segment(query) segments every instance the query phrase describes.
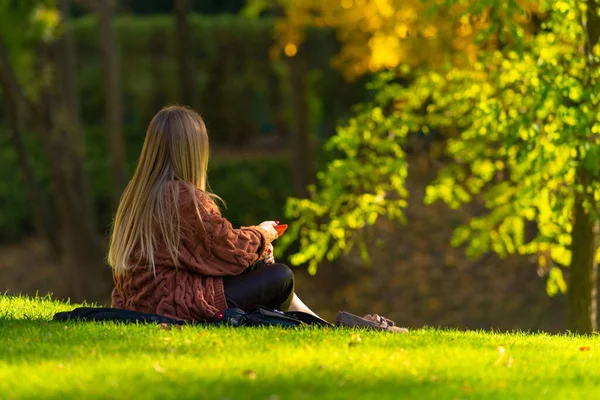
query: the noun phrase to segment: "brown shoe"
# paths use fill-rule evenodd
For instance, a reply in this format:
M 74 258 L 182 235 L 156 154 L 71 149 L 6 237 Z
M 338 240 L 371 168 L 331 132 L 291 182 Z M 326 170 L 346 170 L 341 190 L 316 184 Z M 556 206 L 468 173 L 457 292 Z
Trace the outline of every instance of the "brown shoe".
M 340 311 L 337 315 L 335 322 L 335 326 L 354 327 L 360 327 L 375 330 L 382 330 L 397 333 L 408 333 L 408 329 L 404 328 L 396 327 L 393 321 L 376 314 L 372 315 L 369 314 L 362 318 L 347 312 Z

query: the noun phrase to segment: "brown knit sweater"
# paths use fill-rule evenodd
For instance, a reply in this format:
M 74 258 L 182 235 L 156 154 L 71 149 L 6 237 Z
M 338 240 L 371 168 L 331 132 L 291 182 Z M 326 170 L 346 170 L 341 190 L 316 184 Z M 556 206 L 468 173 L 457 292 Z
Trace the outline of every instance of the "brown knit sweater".
M 185 320 L 210 320 L 218 311 L 227 307 L 224 291 L 222 277 L 240 274 L 248 267 L 263 257 L 269 243 L 266 232 L 258 226 L 246 227 L 235 229 L 221 214 L 210 197 L 199 188 L 192 194 L 185 184 L 173 182 L 178 186 L 180 215 L 182 230 L 178 256 L 179 266 L 175 266 L 166 248 L 159 243 L 155 252 L 156 276 L 147 262 L 141 262 L 124 276 L 113 275 L 115 286 L 112 295 L 112 306 L 141 312 L 154 313 Z M 194 194 L 199 201 L 202 224 L 197 216 L 192 197 Z M 139 263 L 132 260 L 132 266 Z

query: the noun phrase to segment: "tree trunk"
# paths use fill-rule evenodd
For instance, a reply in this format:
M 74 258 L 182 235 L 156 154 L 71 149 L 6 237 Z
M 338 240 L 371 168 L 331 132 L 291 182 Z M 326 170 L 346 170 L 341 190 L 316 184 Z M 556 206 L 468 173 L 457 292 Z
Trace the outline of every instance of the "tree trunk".
M 597 329 L 597 263 L 595 258 L 598 242 L 598 223 L 595 215 L 584 207 L 584 200 L 588 201 L 591 207 L 597 207 L 597 205 L 587 193 L 587 189 L 591 187 L 594 177 L 581 163 L 576 172 L 576 184 L 583 186 L 583 192 L 576 195 L 574 210 L 574 216 L 575 220 L 571 234 L 572 242 L 571 272 L 569 286 L 569 316 L 568 327 L 572 332 L 581 333 L 591 333 Z M 599 66 L 593 63 L 592 50 L 600 39 L 600 20 L 598 13 L 597 5 L 595 0 L 587 0 L 586 20 L 583 26 L 587 36 L 585 45 L 589 61 L 588 68 L 588 77 L 592 77 L 592 71 Z
M 575 220 L 571 234 L 572 240 L 572 255 L 570 269 L 569 296 L 569 313 L 568 330 L 577 333 L 590 333 L 596 330 L 597 324 L 597 264 L 595 259 L 598 237 L 597 223 L 583 205 L 584 195 L 579 193 L 576 198 L 574 209 L 574 216 Z M 583 167 L 579 167 L 578 172 L 579 183 L 587 187 L 591 179 L 590 173 Z
M 310 129 L 308 95 L 307 91 L 306 72 L 306 67 L 302 45 L 298 45 L 297 52 L 294 56 L 290 57 L 284 54 L 283 56 L 289 72 L 290 94 L 291 118 L 290 137 L 288 141 L 289 145 L 288 149 L 291 159 L 291 171 L 294 190 L 296 195 L 300 197 L 306 197 L 308 194 L 307 186 L 311 183 L 314 177 L 312 161 L 312 151 Z M 285 11 L 277 0 L 271 2 L 276 17 L 281 18 L 285 17 Z
M 80 104 L 77 86 L 77 61 L 74 40 L 70 25 L 70 4 L 69 0 L 59 0 L 58 5 L 62 16 L 65 29 L 63 34 L 59 40 L 61 42 L 60 51 L 62 51 L 59 68 L 56 73 L 60 74 L 60 78 L 62 85 L 61 91 L 63 94 L 65 103 L 70 113 L 70 119 L 79 127 L 81 124 L 79 117 Z M 83 141 L 79 140 L 79 145 L 83 151 Z
M 298 53 L 292 57 L 288 57 L 284 55 L 289 70 L 290 88 L 290 100 L 292 120 L 292 125 L 290 131 L 289 149 L 291 154 L 291 161 L 293 185 L 296 195 L 305 198 L 308 194 L 307 186 L 311 183 L 313 178 L 312 155 L 308 101 L 307 87 L 306 82 L 306 66 L 303 59 L 301 50 L 299 45 Z
M 63 20 L 64 31 L 61 37 L 48 49 L 52 53 L 45 59 L 45 66 L 56 73 L 52 85 L 52 107 L 57 109 L 53 117 L 56 118 L 55 122 L 64 132 L 64 140 L 69 149 L 69 156 L 73 158 L 64 162 L 70 162 L 76 167 L 71 170 L 71 183 L 79 188 L 81 196 L 79 200 L 82 208 L 89 211 L 84 217 L 89 224 L 91 229 L 96 230 L 96 218 L 91 191 L 91 187 L 85 171 L 85 138 L 79 115 L 79 97 L 76 82 L 77 76 L 75 44 L 70 23 L 70 5 L 69 0 L 60 0 L 59 5 Z
M 65 265 L 68 269 L 70 296 L 75 300 L 91 299 L 98 300 L 104 298 L 108 289 L 109 277 L 104 273 L 108 271 L 103 262 L 103 253 L 96 227 L 95 213 L 89 189 L 89 182 L 86 175 L 83 155 L 84 151 L 84 142 L 83 133 L 76 119 L 72 119 L 76 111 L 69 108 L 69 101 L 59 93 L 64 85 L 62 79 L 67 76 L 61 70 L 65 53 L 64 41 L 58 41 L 49 54 L 45 54 L 45 48 L 39 54 L 43 67 L 57 70 L 52 85 L 42 91 L 40 98 L 42 122 L 38 130 L 42 144 L 49 162 L 55 199 L 60 217 L 61 235 Z
M 13 97 L 8 82 L 4 79 L 8 76 L 4 73 L 0 73 L 0 87 L 4 93 L 4 99 L 9 137 L 11 143 L 16 153 L 20 171 L 22 174 L 28 199 L 33 213 L 34 223 L 37 235 L 44 238 L 48 243 L 50 250 L 56 255 L 60 255 L 60 246 L 55 233 L 56 227 L 52 221 L 52 214 L 47 197 L 36 178 L 28 157 L 23 143 L 21 129 L 19 123 L 19 119 L 20 115 L 17 104 L 18 100 Z M 5 55 L 0 55 L 0 62 L 6 59 Z M 4 51 L 4 47 L 0 45 L 0 51 Z
M 123 111 L 121 79 L 118 51 L 118 43 L 112 21 L 112 0 L 99 0 L 93 3 L 99 23 L 101 48 L 102 52 L 102 63 L 105 79 L 105 101 L 106 125 L 108 141 L 109 157 L 111 167 L 113 187 L 113 208 L 116 210 L 122 193 L 128 182 L 128 174 L 123 133 L 122 121 Z
M 191 41 L 191 32 L 189 20 L 190 10 L 190 4 L 189 0 L 174 0 L 175 16 L 176 48 L 177 52 L 178 72 L 180 91 L 180 100 L 184 105 L 195 106 L 194 101 L 194 88 L 192 66 L 192 50 L 190 45 Z

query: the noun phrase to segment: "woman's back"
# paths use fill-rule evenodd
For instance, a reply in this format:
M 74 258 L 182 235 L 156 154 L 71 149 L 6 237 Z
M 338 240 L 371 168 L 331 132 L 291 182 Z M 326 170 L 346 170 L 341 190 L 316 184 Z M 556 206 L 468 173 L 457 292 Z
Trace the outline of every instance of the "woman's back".
M 201 190 L 183 182 L 175 180 L 165 188 L 177 197 L 180 234 L 180 238 L 175 263 L 163 239 L 156 238 L 156 246 L 154 250 L 154 269 L 145 257 L 130 257 L 129 272 L 125 274 L 114 273 L 115 288 L 113 292 L 113 306 L 164 315 L 187 320 L 203 320 L 211 318 L 214 314 L 226 306 L 222 277 L 240 274 L 259 259 L 266 244 L 261 227 L 244 227 L 240 229 L 233 229 L 230 223 L 223 218 L 211 198 Z

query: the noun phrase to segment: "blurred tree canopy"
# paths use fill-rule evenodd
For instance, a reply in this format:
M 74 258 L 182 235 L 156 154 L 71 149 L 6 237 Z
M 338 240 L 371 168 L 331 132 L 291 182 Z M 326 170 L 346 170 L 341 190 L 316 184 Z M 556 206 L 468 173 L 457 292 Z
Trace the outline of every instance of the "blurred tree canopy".
M 348 80 L 352 80 L 364 74 L 394 68 L 399 66 L 440 65 L 450 60 L 455 64 L 475 61 L 480 51 L 493 48 L 494 43 L 490 41 L 486 47 L 474 42 L 476 36 L 493 28 L 489 12 L 465 14 L 466 2 L 458 2 L 450 7 L 442 7 L 429 1 L 415 0 L 275 0 L 250 0 L 246 10 L 246 14 L 258 14 L 269 11 L 275 2 L 285 9 L 285 18 L 280 19 L 276 25 L 279 48 L 288 56 L 294 56 L 304 37 L 306 27 L 334 28 L 342 45 L 340 52 L 333 59 L 333 64 L 343 72 Z M 497 12 L 510 13 L 512 8 L 506 4 L 498 6 Z M 532 11 L 533 3 L 526 3 L 525 10 Z M 520 15 L 522 22 L 528 21 L 528 16 Z
M 370 86 L 378 92 L 375 101 L 363 105 L 352 120 L 340 128 L 327 147 L 336 157 L 318 176 L 318 187 L 311 187 L 310 198 L 288 200 L 288 216 L 298 219 L 286 240 L 300 237 L 301 251 L 292 259 L 297 265 L 308 261 L 312 272 L 324 257 L 332 259 L 347 251 L 356 243 L 361 244 L 360 231 L 382 216 L 402 221 L 407 194 L 404 185 L 407 169 L 403 148 L 408 135 L 433 129 L 450 131 L 446 154 L 450 161 L 427 190 L 425 202 L 442 200 L 454 208 L 482 197 L 489 212 L 456 229 L 453 245 L 467 244 L 467 253 L 475 257 L 485 253 L 538 255 L 540 266 L 549 270 L 548 292 L 553 293 L 566 291 L 561 269 L 569 267 L 570 330 L 590 333 L 596 326 L 597 202 L 600 198 L 599 163 L 600 126 L 599 99 L 600 26 L 597 1 L 538 1 L 534 2 L 440 1 L 426 7 L 383 0 L 364 1 L 348 0 L 336 9 L 339 20 L 352 23 L 340 30 L 342 36 L 362 26 L 355 14 L 362 13 L 364 21 L 374 21 L 372 37 L 391 35 L 399 47 L 406 39 L 408 48 L 413 45 L 401 30 L 392 30 L 377 13 L 401 19 L 411 10 L 417 33 L 449 16 L 451 29 L 467 30 L 472 44 L 435 54 L 441 61 L 421 65 L 409 57 L 398 57 L 379 63 L 377 40 L 360 41 L 360 48 L 368 48 L 372 55 L 368 65 L 359 63 L 354 72 L 399 66 L 378 76 Z M 309 17 L 316 23 L 329 14 L 314 8 Z M 432 37 L 432 48 L 423 45 L 423 52 L 435 51 L 438 39 Z M 293 19 L 281 24 L 298 25 Z M 300 2 L 291 2 L 288 7 L 296 7 Z M 535 229 L 526 229 L 531 222 Z

